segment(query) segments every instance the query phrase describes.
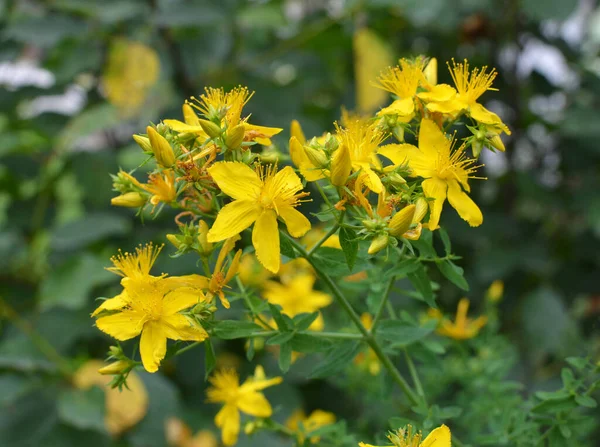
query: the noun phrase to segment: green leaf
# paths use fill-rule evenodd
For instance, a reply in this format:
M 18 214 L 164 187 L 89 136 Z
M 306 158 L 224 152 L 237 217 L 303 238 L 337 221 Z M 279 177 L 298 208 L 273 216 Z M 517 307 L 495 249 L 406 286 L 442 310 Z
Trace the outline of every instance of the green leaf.
M 262 328 L 256 324 L 249 321 L 223 320 L 225 321 L 219 321 L 213 329 L 213 334 L 217 337 L 225 340 L 243 338 L 248 336 L 256 332 L 260 332 Z
M 448 234 L 446 230 L 445 229 L 440 227 L 438 231 L 438 233 L 441 239 L 444 246 L 445 254 L 450 256 L 451 252 L 451 242 Z
M 563 368 L 561 371 L 561 377 L 563 384 L 564 388 L 571 391 L 576 387 L 576 380 L 574 376 L 572 371 L 568 368 Z
M 351 271 L 353 269 L 358 253 L 358 248 L 359 248 L 356 234 L 354 230 L 350 228 L 346 227 L 342 227 L 339 232 L 340 244 L 344 253 L 348 267 Z
M 288 325 L 286 320 L 281 312 L 279 308 L 279 306 L 269 303 L 268 305 L 272 316 L 276 323 L 279 330 L 282 331 L 287 331 L 291 329 Z
M 320 313 L 318 312 L 314 312 L 308 314 L 304 313 L 296 315 L 293 319 L 295 326 L 296 330 L 301 331 L 307 330 L 311 325 L 318 317 Z
M 469 286 L 464 276 L 464 270 L 460 267 L 456 265 L 450 260 L 445 260 L 441 261 L 436 261 L 436 264 L 440 272 L 449 280 L 458 287 L 465 291 L 469 291 Z
M 266 345 L 280 345 L 284 343 L 286 343 L 292 339 L 294 335 L 294 332 L 288 331 L 286 332 L 282 332 L 270 338 L 266 341 Z
M 289 240 L 286 236 L 280 235 L 280 250 L 281 254 L 291 259 L 293 259 L 297 258 L 297 253 L 293 246 Z
M 90 213 L 81 219 L 65 224 L 54 229 L 51 233 L 51 242 L 52 249 L 59 251 L 68 251 L 80 249 L 98 241 L 105 239 L 110 236 L 119 236 L 126 235 L 131 229 L 131 219 L 115 213 Z
M 280 350 L 279 354 L 278 363 L 280 369 L 284 374 L 288 371 L 291 364 L 292 354 L 292 347 L 290 342 L 286 342 L 280 345 Z
M 565 359 L 568 364 L 572 366 L 577 370 L 581 371 L 585 369 L 588 365 L 590 361 L 586 358 L 578 357 L 569 357 Z
M 41 284 L 39 301 L 43 311 L 56 307 L 71 309 L 81 309 L 86 306 L 91 290 L 97 286 L 115 281 L 117 277 L 104 269 L 106 262 L 103 258 L 98 258 L 86 253 L 70 259 L 48 275 Z
M 210 374 L 216 366 L 216 358 L 214 348 L 210 338 L 209 338 L 204 341 L 205 357 L 205 379 L 206 381 Z
M 562 0 L 546 0 L 542 2 L 535 0 L 521 0 L 520 5 L 521 11 L 531 18 L 539 21 L 546 20 L 554 20 L 561 21 L 567 18 L 576 8 L 577 2 L 574 2 Z
M 312 379 L 317 378 L 323 378 L 337 373 L 343 370 L 354 358 L 358 352 L 361 344 L 358 342 L 352 341 L 348 341 L 334 344 L 326 354 L 325 359 L 316 366 L 312 371 L 308 377 Z
M 595 399 L 588 395 L 579 395 L 575 396 L 575 401 L 578 405 L 589 408 L 596 408 L 597 406 L 597 402 Z
M 426 257 L 432 258 L 436 258 L 437 254 L 433 246 L 433 234 L 431 231 L 423 229 L 421 236 L 418 240 L 410 242 L 412 246 L 418 249 L 420 255 Z
M 415 271 L 408 274 L 407 275 L 412 284 L 421 297 L 429 306 L 433 308 L 437 308 L 435 301 L 433 292 L 431 284 L 429 278 L 423 265 L 419 265 L 419 266 Z
M 386 271 L 384 275 L 384 279 L 388 279 L 394 276 L 398 278 L 404 277 L 411 273 L 415 272 L 419 268 L 420 264 L 416 259 L 412 258 L 406 258 L 393 265 L 390 269 Z
M 312 260 L 316 269 L 331 276 L 339 276 L 348 275 L 351 271 L 348 266 L 344 252 L 341 250 L 329 247 L 320 247 L 315 254 L 312 255 Z M 354 268 L 356 268 L 356 264 L 355 262 Z
M 98 431 L 105 431 L 104 421 L 105 409 L 105 395 L 102 389 L 97 387 L 93 387 L 88 390 L 75 390 L 71 389 L 64 392 L 59 396 L 57 403 L 59 418 L 65 423 L 80 429 L 90 429 Z
M 105 131 L 122 123 L 122 119 L 115 107 L 108 103 L 100 103 L 89 108 L 73 117 L 59 135 L 56 144 L 58 149 L 63 150 L 75 147 L 79 139 L 100 131 Z
M 400 320 L 383 320 L 379 325 L 376 332 L 378 336 L 389 341 L 393 342 L 392 346 L 397 347 L 407 346 L 426 337 L 435 330 L 437 323 L 436 321 L 428 321 L 422 326 L 412 326 Z
M 315 336 L 307 334 L 296 334 L 290 341 L 293 351 L 305 353 L 320 352 L 326 351 L 331 348 L 332 342 L 322 337 Z

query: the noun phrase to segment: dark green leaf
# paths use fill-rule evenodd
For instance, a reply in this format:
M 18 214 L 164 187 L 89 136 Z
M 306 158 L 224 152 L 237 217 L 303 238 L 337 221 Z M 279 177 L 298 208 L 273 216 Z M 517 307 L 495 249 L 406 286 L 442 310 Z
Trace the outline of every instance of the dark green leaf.
M 423 265 L 419 265 L 419 267 L 415 271 L 408 274 L 407 275 L 412 284 L 421 297 L 430 307 L 437 308 L 435 301 L 433 292 L 431 284 L 429 278 Z
M 297 258 L 297 253 L 293 246 L 289 240 L 286 236 L 280 234 L 280 250 L 281 254 L 291 259 L 293 259 Z
M 292 348 L 291 343 L 285 342 L 280 345 L 280 350 L 279 354 L 278 363 L 280 370 L 285 373 L 288 371 L 291 363 L 292 355 Z
M 209 338 L 204 341 L 205 357 L 205 381 L 216 366 L 216 358 L 214 348 L 210 338 Z
M 357 256 L 358 252 L 358 243 L 356 234 L 354 230 L 350 228 L 346 227 L 342 227 L 339 232 L 340 244 L 346 258 L 347 264 L 349 269 L 352 270 L 356 261 Z
M 450 256 L 451 252 L 451 242 L 448 234 L 446 230 L 445 229 L 440 227 L 438 231 L 438 233 L 441 239 L 444 246 L 445 254 Z
M 323 352 L 330 348 L 332 344 L 330 341 L 322 337 L 319 337 L 307 334 L 296 334 L 290 341 L 293 351 L 305 353 L 319 352 Z
M 93 387 L 88 390 L 77 390 L 71 389 L 64 392 L 59 396 L 57 403 L 59 418 L 65 423 L 80 429 L 90 429 L 98 431 L 105 431 L 104 421 L 105 407 L 105 395 L 103 390 L 97 387 Z
M 278 306 L 269 303 L 268 305 L 272 316 L 276 323 L 280 331 L 287 331 L 291 329 L 288 325 L 287 321 L 284 316 L 281 312 Z
M 420 264 L 416 259 L 412 258 L 405 258 L 400 261 L 384 273 L 384 279 L 388 279 L 394 276 L 398 278 L 404 277 L 410 273 L 414 272 L 419 268 Z
M 361 344 L 359 342 L 351 341 L 334 344 L 326 354 L 325 359 L 316 366 L 310 374 L 309 378 L 323 378 L 337 373 L 343 370 L 354 358 L 358 352 Z
M 577 395 L 576 397 L 575 395 L 575 400 L 578 405 L 583 406 L 589 408 L 596 408 L 597 406 L 597 402 L 595 399 L 588 395 Z
M 450 260 L 437 261 L 436 264 L 441 273 L 449 280 L 458 287 L 465 291 L 469 291 L 469 286 L 464 276 L 464 270 L 460 267 L 456 265 Z
M 295 325 L 295 328 L 299 331 L 303 331 L 308 329 L 311 325 L 318 317 L 320 313 L 318 312 L 314 312 L 306 315 L 306 313 L 296 315 L 293 320 Z
M 389 341 L 393 342 L 393 346 L 407 346 L 426 337 L 434 331 L 437 325 L 436 321 L 428 321 L 422 326 L 412 326 L 399 320 L 385 320 L 380 323 L 376 332 L 378 336 Z
M 262 328 L 254 323 L 247 321 L 226 320 L 224 321 L 219 321 L 213 329 L 213 332 L 216 337 L 227 340 L 230 339 L 244 338 L 256 332 L 260 332 Z
M 279 345 L 285 343 L 286 343 L 293 338 L 294 334 L 294 332 L 289 331 L 287 332 L 282 332 L 270 338 L 266 341 L 266 345 Z

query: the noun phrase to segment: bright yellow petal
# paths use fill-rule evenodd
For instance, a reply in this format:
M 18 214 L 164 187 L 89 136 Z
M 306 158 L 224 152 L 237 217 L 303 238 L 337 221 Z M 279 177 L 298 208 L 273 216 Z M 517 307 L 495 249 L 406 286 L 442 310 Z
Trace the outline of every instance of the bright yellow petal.
M 452 207 L 455 208 L 459 215 L 473 227 L 481 225 L 483 221 L 483 216 L 481 211 L 471 198 L 464 192 L 462 190 L 460 186 L 456 180 L 451 180 L 448 184 L 448 199 Z
M 147 319 L 145 314 L 141 312 L 133 310 L 125 310 L 116 314 L 103 317 L 96 320 L 96 326 L 102 331 L 120 341 L 128 340 L 139 335 Z
M 414 101 L 412 97 L 400 99 L 395 101 L 389 106 L 380 110 L 377 115 L 379 116 L 384 115 L 388 115 L 411 116 L 414 112 Z
M 272 414 L 272 409 L 270 404 L 264 395 L 259 392 L 251 392 L 247 393 L 243 393 L 237 403 L 239 410 L 247 414 L 258 417 L 270 417 Z
M 246 132 L 251 131 L 256 133 L 263 137 L 269 138 L 282 132 L 283 130 L 282 128 L 278 128 L 262 126 L 255 125 L 247 123 L 244 123 L 244 127 Z
M 329 176 L 329 170 L 314 167 L 309 161 L 300 165 L 300 174 L 309 182 L 313 182 L 325 178 Z
M 295 137 L 300 144 L 302 145 L 306 143 L 306 138 L 300 124 L 297 120 L 292 120 L 291 123 L 290 129 L 291 137 Z
M 240 388 L 240 392 L 253 392 L 260 391 L 269 387 L 274 386 L 279 384 L 283 381 L 282 377 L 276 377 L 268 379 L 262 377 L 264 370 L 260 369 L 260 371 L 258 366 L 254 376 L 248 378 Z
M 355 165 L 362 171 L 360 175 L 363 179 L 364 184 L 374 193 L 379 194 L 383 189 L 383 185 L 378 175 L 372 170 L 368 164 L 364 163 L 359 163 Z
M 491 125 L 496 127 L 510 135 L 511 133 L 507 126 L 503 123 L 500 117 L 496 114 L 490 111 L 480 104 L 479 103 L 475 103 L 470 106 L 469 113 L 472 118 L 479 122 L 487 125 Z
M 303 165 L 309 163 L 308 159 L 304 151 L 303 146 L 299 139 L 294 136 L 292 136 L 289 141 L 289 148 L 290 156 L 294 165 L 298 168 Z
M 280 262 L 280 251 L 279 234 L 277 222 L 277 216 L 274 210 L 265 210 L 258 218 L 255 223 L 252 235 L 252 242 L 255 249 L 257 258 L 262 265 L 268 270 L 275 273 L 279 272 Z
M 419 138 L 418 142 L 419 148 L 427 158 L 436 163 L 440 153 L 444 153 L 448 151 L 451 143 L 440 129 L 436 123 L 429 119 L 425 119 L 421 121 L 419 133 Z
M 437 155 L 435 158 L 426 156 L 426 154 L 411 144 L 389 144 L 379 148 L 378 154 L 382 155 L 392 161 L 396 166 L 408 163 L 413 176 L 418 176 L 428 178 L 432 176 L 432 172 L 437 161 Z
M 271 189 L 276 190 L 284 190 L 293 188 L 297 188 L 301 189 L 303 187 L 301 179 L 297 175 L 292 167 L 286 165 L 286 167 L 278 171 L 275 175 L 270 183 Z M 285 188 L 281 188 L 282 185 Z
M 205 300 L 205 296 L 200 290 L 189 287 L 181 287 L 172 291 L 165 296 L 163 300 L 163 315 L 171 315 L 183 310 L 191 307 Z
M 170 276 L 162 279 L 161 283 L 164 288 L 165 292 L 171 291 L 181 287 L 189 287 L 199 289 L 208 289 L 209 279 L 206 277 L 201 275 L 193 274 L 189 275 L 177 276 Z
M 447 183 L 437 177 L 433 177 L 423 181 L 422 186 L 426 197 L 434 199 L 429 201 L 430 210 L 429 229 L 432 231 L 438 228 L 440 218 L 443 205 L 447 195 Z
M 438 84 L 433 87 L 430 91 L 420 93 L 416 96 L 425 101 L 445 102 L 453 99 L 456 94 L 456 90 L 452 87 L 446 84 Z
M 206 134 L 201 126 L 195 126 L 187 124 L 178 120 L 168 119 L 162 121 L 173 130 L 177 132 L 186 133 L 196 134 L 201 138 L 208 139 L 208 135 Z
M 420 445 L 420 447 L 451 447 L 451 434 L 450 430 L 446 425 L 442 425 L 432 431 Z
M 122 293 L 112 298 L 106 300 L 102 302 L 102 304 L 90 315 L 93 317 L 105 310 L 108 311 L 118 310 L 124 307 L 128 304 L 127 295 L 124 290 Z
M 434 112 L 445 114 L 454 114 L 459 112 L 463 110 L 469 106 L 465 102 L 456 98 L 445 102 L 432 102 L 428 103 L 426 107 L 429 111 Z
M 284 206 L 278 209 L 279 215 L 284 221 L 289 232 L 294 238 L 299 238 L 305 235 L 311 228 L 311 224 L 309 220 L 300 212 L 296 208 L 289 206 Z
M 166 354 L 167 338 L 163 329 L 159 323 L 153 321 L 145 324 L 142 333 L 140 344 L 140 353 L 144 367 L 148 372 L 153 373 L 157 371 L 162 360 Z
M 204 329 L 191 323 L 183 314 L 174 314 L 167 316 L 163 316 L 159 322 L 166 337 L 175 340 L 202 341 L 206 339 L 208 335 Z
M 240 429 L 240 414 L 236 406 L 232 404 L 227 404 L 218 412 L 215 418 L 215 425 L 221 429 L 222 433 L 222 441 L 225 446 L 231 446 L 236 445 Z
M 262 182 L 256 172 L 247 165 L 240 162 L 217 162 L 207 170 L 222 191 L 229 196 L 235 199 L 242 200 L 256 200 L 260 195 L 262 187 Z
M 226 205 L 220 210 L 214 223 L 207 235 L 208 242 L 217 242 L 234 236 L 240 233 L 247 228 L 257 219 L 260 214 L 260 209 L 259 205 L 256 201 L 242 200 L 237 200 Z

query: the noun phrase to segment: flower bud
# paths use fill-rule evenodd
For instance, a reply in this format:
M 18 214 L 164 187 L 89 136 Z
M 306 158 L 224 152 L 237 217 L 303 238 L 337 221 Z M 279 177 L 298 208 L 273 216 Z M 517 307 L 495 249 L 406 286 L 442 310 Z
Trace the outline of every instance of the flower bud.
M 253 421 L 249 421 L 245 424 L 244 428 L 244 432 L 246 435 L 250 435 L 254 433 L 256 430 L 256 423 Z
M 133 208 L 137 208 L 142 206 L 146 204 L 146 198 L 141 194 L 137 192 L 129 192 L 116 197 L 111 199 L 111 205 L 116 206 L 126 207 Z
M 172 234 L 167 234 L 166 237 L 168 241 L 172 243 L 175 247 L 175 248 L 179 249 L 181 245 L 181 241 L 179 239 L 178 235 Z
M 395 172 L 391 172 L 387 177 L 391 185 L 398 187 L 405 185 L 407 183 L 405 179 L 399 174 Z
M 435 58 L 431 58 L 423 71 L 423 73 L 428 83 L 432 85 L 437 85 L 437 76 L 438 68 L 437 59 Z
M 344 186 L 351 172 L 352 164 L 348 147 L 346 145 L 342 145 L 333 155 L 331 163 L 331 177 L 330 179 L 332 184 L 339 187 Z
M 150 138 L 139 135 L 133 135 L 133 138 L 137 144 L 141 147 L 144 152 L 149 154 L 153 152 L 151 144 L 149 139 Z
M 213 244 L 207 241 L 207 237 L 208 231 L 209 233 L 209 228 L 205 221 L 201 220 L 199 223 L 198 234 L 198 243 L 202 254 L 207 255 L 211 253 L 213 249 Z
M 312 164 L 317 168 L 322 168 L 327 166 L 328 162 L 327 157 L 323 151 L 313 148 L 309 146 L 304 146 L 304 151 L 307 157 Z
M 301 127 L 300 123 L 296 120 L 292 120 L 291 125 L 290 134 L 291 132 L 291 137 L 295 137 L 302 145 L 306 143 L 306 138 Z
M 375 254 L 388 246 L 389 242 L 389 236 L 386 234 L 381 234 L 374 238 L 368 249 L 368 254 L 371 255 Z
M 110 364 L 99 369 L 98 372 L 103 375 L 115 375 L 120 374 L 124 372 L 131 367 L 131 363 L 127 360 L 119 360 Z
M 505 147 L 503 142 L 498 134 L 494 134 L 493 136 L 489 137 L 488 142 L 491 146 L 500 151 L 505 152 Z
M 211 121 L 210 121 L 203 119 L 198 119 L 200 125 L 204 131 L 209 137 L 214 138 L 218 137 L 221 135 L 222 131 L 219 125 L 216 124 Z
M 423 197 L 419 197 L 416 202 L 415 205 L 416 206 L 414 214 L 412 221 L 413 224 L 421 222 L 422 220 L 425 216 L 428 211 L 429 208 L 427 200 Z
M 504 285 L 503 281 L 499 280 L 495 280 L 490 286 L 487 291 L 486 294 L 488 300 L 494 303 L 499 302 L 502 298 L 504 291 Z
M 148 126 L 147 128 L 147 132 L 152 148 L 154 154 L 158 164 L 166 168 L 171 167 L 175 162 L 175 155 L 171 146 L 165 138 L 161 135 L 152 127 Z
M 227 135 L 225 141 L 226 146 L 230 149 L 235 149 L 239 148 L 242 143 L 244 139 L 245 129 L 243 124 L 240 124 L 227 131 Z
M 390 234 L 396 237 L 400 237 L 410 228 L 415 212 L 416 206 L 413 204 L 407 206 L 395 214 L 390 221 L 388 225 Z
M 478 158 L 484 146 L 483 147 L 483 142 L 479 140 L 474 140 L 471 146 L 472 147 L 473 155 L 476 158 Z

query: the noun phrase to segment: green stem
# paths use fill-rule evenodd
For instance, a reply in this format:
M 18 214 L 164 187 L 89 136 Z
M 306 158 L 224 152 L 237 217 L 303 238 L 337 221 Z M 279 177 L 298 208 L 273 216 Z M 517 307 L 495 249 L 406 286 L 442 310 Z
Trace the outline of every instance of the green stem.
M 308 335 L 320 338 L 341 339 L 348 339 L 359 340 L 363 339 L 363 335 L 354 333 L 348 333 L 326 332 L 304 331 L 299 331 L 295 334 L 304 335 Z M 253 338 L 268 337 L 276 335 L 281 332 L 274 330 L 272 331 L 261 331 L 249 334 L 244 337 L 248 338 Z
M 423 387 L 421 382 L 417 371 L 413 361 L 408 352 L 407 348 L 403 349 L 406 361 L 414 384 L 417 392 L 422 399 L 426 406 L 428 406 Z
M 285 233 L 282 233 L 290 242 L 294 247 L 315 269 L 320 278 L 326 283 L 337 301 L 343 308 L 363 336 L 366 342 L 376 355 L 406 396 L 413 405 L 419 405 L 420 399 L 385 353 L 375 338 L 363 325 L 358 314 L 354 310 L 346 297 L 329 275 L 321 271 L 314 265 L 313 261 L 304 248 L 291 237 Z
M 376 313 L 374 317 L 372 326 L 370 332 L 374 333 L 377 326 L 383 313 L 384 309 L 389 302 L 389 296 L 395 282 L 396 278 L 397 277 L 393 276 L 388 283 Z
M 314 184 L 324 201 L 331 209 L 335 209 L 334 207 L 329 200 L 329 199 L 320 185 L 317 180 Z
M 324 244 L 332 235 L 336 233 L 339 228 L 339 223 L 337 223 L 308 251 L 308 256 L 310 256 Z M 343 211 L 341 217 L 340 221 L 343 217 Z

